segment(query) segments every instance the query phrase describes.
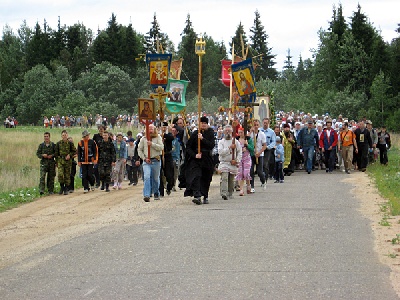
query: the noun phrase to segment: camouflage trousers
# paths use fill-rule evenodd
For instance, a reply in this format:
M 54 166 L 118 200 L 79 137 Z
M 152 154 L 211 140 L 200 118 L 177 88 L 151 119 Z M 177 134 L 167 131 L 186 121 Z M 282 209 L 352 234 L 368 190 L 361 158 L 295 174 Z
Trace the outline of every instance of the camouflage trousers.
M 72 160 L 68 160 L 70 161 L 63 161 L 58 163 L 58 180 L 60 184 L 64 184 L 67 186 L 71 185 L 70 184 L 70 179 L 72 164 Z
M 111 163 L 98 162 L 98 169 L 100 180 L 105 183 L 111 183 L 111 178 L 112 168 Z
M 56 174 L 55 166 L 55 162 L 53 161 L 46 161 L 48 162 L 41 163 L 40 166 L 40 179 L 39 188 L 40 192 L 44 192 L 45 191 L 46 183 L 47 182 L 47 190 L 49 192 L 54 192 L 54 182 Z M 47 176 L 47 180 L 46 182 L 46 174 Z

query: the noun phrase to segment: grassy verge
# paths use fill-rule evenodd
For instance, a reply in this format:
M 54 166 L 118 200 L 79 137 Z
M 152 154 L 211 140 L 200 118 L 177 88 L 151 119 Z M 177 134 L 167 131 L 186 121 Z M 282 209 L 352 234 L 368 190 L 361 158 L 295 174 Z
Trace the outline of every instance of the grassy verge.
M 390 211 L 391 215 L 400 215 L 400 144 L 400 139 L 398 135 L 392 135 L 392 147 L 388 153 L 389 164 L 386 166 L 380 165 L 379 161 L 372 165 L 368 167 L 368 172 L 372 177 L 380 193 L 384 198 L 388 200 L 388 204 Z

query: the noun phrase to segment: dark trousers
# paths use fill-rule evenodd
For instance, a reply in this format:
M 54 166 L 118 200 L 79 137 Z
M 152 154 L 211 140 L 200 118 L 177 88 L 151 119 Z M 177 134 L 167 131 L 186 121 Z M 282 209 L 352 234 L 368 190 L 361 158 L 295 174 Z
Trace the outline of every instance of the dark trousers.
M 334 168 L 335 164 L 336 154 L 336 148 L 331 149 L 333 150 L 324 150 L 325 162 L 324 161 L 326 168 L 327 169 L 332 172 Z
M 99 170 L 99 166 L 98 164 L 94 166 L 94 173 L 96 184 L 97 185 L 99 186 L 100 184 L 100 177 Z
M 166 189 L 170 191 L 173 188 L 174 184 L 174 163 L 171 154 L 165 154 L 164 156 L 164 160 L 162 163 L 161 168 L 162 172 L 160 172 L 160 184 L 159 188 L 160 194 L 162 197 L 164 194 L 164 183 L 162 179 L 163 175 L 165 177 L 166 181 Z
M 266 182 L 263 169 L 263 158 L 265 157 L 258 157 L 258 164 L 256 164 L 256 157 L 254 156 L 252 156 L 252 165 L 250 170 L 251 182 L 251 187 L 254 188 L 254 179 L 255 175 L 254 171 L 254 167 L 256 167 L 256 172 L 259 177 L 262 184 L 263 184 Z
M 266 182 L 269 176 L 270 163 L 271 153 L 274 151 L 271 149 L 264 151 L 263 164 L 263 170 L 265 178 L 265 180 Z
M 95 178 L 93 172 L 93 164 L 83 164 L 81 165 L 82 175 L 82 184 L 85 190 L 88 190 L 89 188 L 89 182 L 92 187 L 95 183 Z
M 134 161 L 133 163 L 132 161 L 132 166 L 128 165 L 127 163 L 126 168 L 128 178 L 131 184 L 137 184 L 138 182 L 138 175 L 139 167 L 141 166 L 136 166 Z
M 358 145 L 357 164 L 359 170 L 365 169 L 367 167 L 368 163 L 368 154 L 369 148 L 367 143 L 363 144 L 359 143 Z
M 386 144 L 378 144 L 377 146 L 380 152 L 380 163 L 382 164 L 386 164 L 388 163 L 388 159 L 387 152 Z
M 275 180 L 279 181 L 284 180 L 283 167 L 283 162 L 281 161 L 277 161 L 279 162 L 275 162 L 275 177 L 274 175 Z
M 74 159 L 72 162 L 72 164 L 70 178 L 70 184 L 68 188 L 68 189 L 73 191 L 74 189 L 74 181 L 76 173 L 76 169 L 77 163 Z

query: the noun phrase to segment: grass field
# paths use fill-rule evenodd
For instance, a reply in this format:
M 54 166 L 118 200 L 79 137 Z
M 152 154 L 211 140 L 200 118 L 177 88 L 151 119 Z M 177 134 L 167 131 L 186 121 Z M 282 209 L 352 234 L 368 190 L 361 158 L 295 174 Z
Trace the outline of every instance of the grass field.
M 6 128 L 2 127 L 0 130 L 1 137 L 0 156 L 0 212 L 17 206 L 22 203 L 32 201 L 40 196 L 38 190 L 40 161 L 36 154 L 39 144 L 43 142 L 43 135 L 45 131 L 51 132 L 51 141 L 56 142 L 61 139 L 61 133 L 62 129 L 59 128 L 46 130 L 42 127 L 28 127 Z M 69 136 L 73 137 L 75 146 L 81 138 L 82 128 L 67 128 Z M 77 188 L 81 187 L 81 180 L 77 177 L 74 184 Z M 97 128 L 89 128 L 92 137 L 97 132 Z M 121 131 L 125 134 L 127 129 L 122 128 L 114 132 Z M 58 191 L 59 186 L 56 178 L 56 186 L 55 190 Z
M 389 162 L 388 166 L 382 166 L 379 161 L 368 167 L 367 171 L 372 177 L 380 193 L 384 198 L 388 200 L 390 211 L 392 215 L 400 215 L 400 135 L 391 134 L 392 148 L 388 152 L 388 156 Z

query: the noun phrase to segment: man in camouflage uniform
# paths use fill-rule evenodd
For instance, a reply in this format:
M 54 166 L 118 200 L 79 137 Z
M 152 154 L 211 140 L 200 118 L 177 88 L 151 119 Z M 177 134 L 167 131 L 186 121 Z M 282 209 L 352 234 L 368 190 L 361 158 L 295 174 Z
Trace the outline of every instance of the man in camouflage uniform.
M 44 142 L 40 144 L 37 150 L 36 156 L 41 159 L 40 164 L 40 182 L 39 187 L 40 195 L 44 194 L 45 189 L 46 173 L 47 175 L 47 189 L 49 194 L 54 194 L 54 179 L 56 174 L 55 169 L 55 162 L 54 158 L 55 152 L 55 144 L 50 141 L 50 133 L 45 131 L 44 136 Z
M 111 182 L 111 176 L 112 168 L 115 164 L 116 160 L 116 153 L 114 145 L 112 141 L 109 137 L 108 131 L 103 131 L 103 140 L 100 141 L 98 145 L 98 153 L 99 157 L 98 162 L 98 169 L 99 175 L 101 182 L 101 190 L 106 190 L 106 192 L 109 192 L 109 185 Z
M 66 130 L 63 130 L 61 135 L 63 139 L 56 143 L 55 152 L 55 156 L 57 160 L 58 175 L 58 179 L 60 184 L 60 190 L 59 194 L 67 195 L 69 193 L 68 188 L 70 184 L 70 178 L 72 163 L 72 159 L 76 153 L 76 148 L 73 143 L 68 140 L 68 134 Z

